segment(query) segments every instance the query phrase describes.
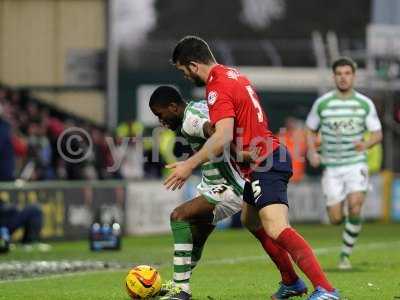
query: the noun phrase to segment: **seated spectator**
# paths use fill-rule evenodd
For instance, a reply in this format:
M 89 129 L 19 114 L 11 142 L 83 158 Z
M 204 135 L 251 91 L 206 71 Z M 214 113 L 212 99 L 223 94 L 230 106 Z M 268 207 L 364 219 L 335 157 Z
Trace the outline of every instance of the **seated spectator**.
M 51 245 L 40 243 L 40 234 L 42 229 L 43 221 L 43 217 L 42 212 L 39 206 L 35 205 L 26 205 L 23 209 L 19 209 L 15 206 L 7 203 L 0 198 L 0 227 L 6 227 L 11 235 L 18 229 L 23 229 L 23 237 L 21 241 L 23 245 L 24 250 L 29 251 L 36 249 L 40 251 L 48 251 L 51 249 Z

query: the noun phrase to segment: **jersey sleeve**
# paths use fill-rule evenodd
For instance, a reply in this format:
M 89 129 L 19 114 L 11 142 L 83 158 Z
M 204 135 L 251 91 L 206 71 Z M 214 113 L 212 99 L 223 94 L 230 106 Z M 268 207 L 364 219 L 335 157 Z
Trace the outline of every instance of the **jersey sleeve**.
M 182 125 L 182 130 L 188 135 L 194 137 L 198 137 L 206 139 L 203 129 L 204 124 L 210 120 L 204 115 L 197 111 L 193 111 L 189 109 L 186 114 L 185 118 Z
M 216 124 L 219 121 L 225 118 L 232 118 L 236 116 L 234 106 L 234 99 L 229 87 L 224 87 L 224 85 L 217 83 L 210 87 L 207 94 L 207 101 L 209 109 L 210 120 L 212 124 Z
M 318 107 L 319 101 L 315 101 L 310 112 L 309 113 L 306 120 L 306 126 L 310 129 L 314 131 L 318 130 L 320 125 L 320 117 L 318 111 Z
M 377 112 L 374 104 L 372 101 L 368 101 L 369 108 L 369 112 L 367 116 L 365 121 L 367 130 L 372 132 L 381 130 L 382 128 L 381 123 L 377 114 Z

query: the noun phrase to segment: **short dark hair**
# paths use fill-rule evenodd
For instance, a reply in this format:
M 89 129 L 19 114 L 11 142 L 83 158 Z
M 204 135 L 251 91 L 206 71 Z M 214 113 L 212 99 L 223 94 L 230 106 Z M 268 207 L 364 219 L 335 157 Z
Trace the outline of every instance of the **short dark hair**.
M 169 104 L 174 103 L 179 104 L 183 104 L 184 102 L 183 98 L 179 91 L 175 88 L 170 86 L 160 86 L 153 92 L 150 98 L 149 102 L 149 106 L 152 107 L 156 106 L 167 107 Z
M 172 58 L 172 63 L 177 65 L 178 61 L 180 65 L 188 65 L 192 61 L 205 64 L 215 63 L 216 61 L 206 41 L 199 37 L 195 36 L 186 36 L 180 40 L 175 47 L 173 51 Z
M 332 71 L 335 72 L 336 68 L 340 66 L 350 66 L 354 74 L 356 72 L 357 66 L 357 65 L 351 58 L 347 57 L 341 57 L 334 61 L 332 65 Z

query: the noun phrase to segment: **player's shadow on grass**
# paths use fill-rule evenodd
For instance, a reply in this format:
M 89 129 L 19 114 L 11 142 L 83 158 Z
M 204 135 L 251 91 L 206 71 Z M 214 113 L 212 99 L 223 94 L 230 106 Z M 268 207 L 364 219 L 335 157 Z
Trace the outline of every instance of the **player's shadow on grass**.
M 343 270 L 336 267 L 332 268 L 324 268 L 325 273 L 326 272 L 335 273 L 344 273 L 342 274 L 351 273 L 360 273 L 369 272 L 367 271 L 369 270 L 358 267 L 357 267 L 347 270 Z

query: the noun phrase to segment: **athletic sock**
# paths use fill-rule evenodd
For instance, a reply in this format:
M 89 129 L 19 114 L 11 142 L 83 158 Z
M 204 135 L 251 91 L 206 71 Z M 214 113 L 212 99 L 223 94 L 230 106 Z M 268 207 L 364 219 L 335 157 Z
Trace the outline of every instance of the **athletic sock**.
M 276 241 L 279 245 L 289 253 L 294 261 L 312 283 L 315 289 L 318 285 L 328 291 L 333 291 L 333 287 L 328 281 L 323 271 L 319 264 L 317 259 L 308 243 L 305 241 L 303 237 L 292 228 L 286 228 L 278 237 Z
M 285 285 L 290 285 L 296 282 L 299 278 L 296 273 L 294 269 L 291 261 L 287 252 L 282 248 L 271 238 L 266 234 L 263 228 L 261 228 L 254 232 L 255 237 L 259 240 L 265 250 L 277 267 L 281 273 L 282 281 Z
M 342 236 L 343 242 L 341 253 L 341 257 L 349 257 L 357 240 L 357 239 L 362 227 L 361 222 L 361 218 L 358 216 L 354 217 L 348 217 L 346 220 Z
M 173 262 L 174 266 L 174 271 L 173 278 L 175 285 L 179 287 L 184 291 L 188 293 L 191 293 L 189 281 L 191 276 L 191 259 L 193 247 L 192 239 L 192 235 L 189 222 L 181 221 L 171 221 L 171 228 L 173 233 L 174 241 L 174 258 Z
M 193 247 L 191 259 L 191 270 L 193 270 L 197 265 L 197 264 L 201 257 L 204 246 L 199 246 L 193 245 Z

